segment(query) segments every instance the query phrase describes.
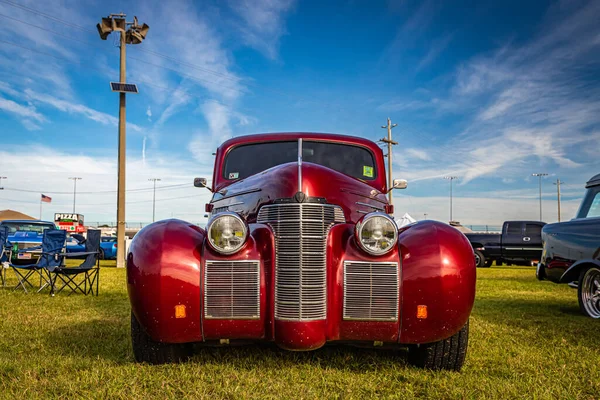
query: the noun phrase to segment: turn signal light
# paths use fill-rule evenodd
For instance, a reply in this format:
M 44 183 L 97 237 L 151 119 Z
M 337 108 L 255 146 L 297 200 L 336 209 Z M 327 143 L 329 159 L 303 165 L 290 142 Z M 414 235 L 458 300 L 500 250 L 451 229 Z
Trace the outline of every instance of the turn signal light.
M 185 318 L 186 316 L 186 309 L 185 305 L 180 304 L 175 306 L 175 318 L 179 319 L 181 318 Z
M 417 308 L 417 318 L 420 319 L 426 319 L 427 317 L 427 306 L 425 305 L 418 305 Z

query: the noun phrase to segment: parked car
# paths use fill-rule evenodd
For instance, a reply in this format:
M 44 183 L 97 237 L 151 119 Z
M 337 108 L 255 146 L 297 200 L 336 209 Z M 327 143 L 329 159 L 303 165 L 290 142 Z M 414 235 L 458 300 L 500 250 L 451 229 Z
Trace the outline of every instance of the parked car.
M 581 311 L 586 315 L 593 318 L 600 318 L 600 173 L 590 179 L 586 185 L 586 192 L 579 209 L 576 218 L 570 221 L 546 225 L 542 232 L 544 247 L 543 255 L 536 272 L 537 278 L 541 280 L 549 280 L 556 283 L 566 283 L 573 287 L 578 289 L 578 300 Z
M 102 237 L 101 240 L 99 252 L 100 252 L 99 257 L 101 259 L 115 259 L 116 257 L 117 248 L 116 237 L 112 237 Z M 85 237 L 80 234 L 71 234 L 67 237 L 66 248 L 68 253 L 84 252 L 86 251 L 85 244 Z M 85 259 L 85 256 L 80 257 Z
M 490 267 L 495 260 L 499 264 L 505 262 L 520 265 L 532 265 L 532 261 L 536 263 L 541 259 L 542 250 L 542 244 L 541 231 L 545 224 L 544 222 L 534 221 L 506 221 L 503 225 L 501 233 L 464 233 L 471 244 L 473 248 L 477 267 Z
M 295 133 L 254 135 L 229 139 L 217 149 L 211 188 L 205 178 L 196 178 L 193 185 L 207 188 L 214 193 L 205 210 L 212 214 L 205 229 L 184 221 L 173 219 L 156 222 L 144 228 L 134 237 L 127 255 L 127 283 L 132 310 L 131 333 L 135 359 L 140 362 L 162 363 L 182 360 L 189 356 L 193 342 L 196 347 L 267 341 L 289 350 L 308 351 L 334 342 L 379 347 L 408 347 L 409 360 L 416 365 L 433 369 L 461 369 L 467 350 L 469 319 L 475 295 L 475 267 L 472 248 L 462 233 L 447 225 L 433 221 L 422 221 L 399 229 L 390 215 L 394 208 L 388 203 L 384 156 L 375 142 L 360 138 L 328 134 Z M 394 188 L 406 188 L 406 181 L 394 180 Z
M 101 237 L 100 250 L 100 259 L 116 259 L 117 255 L 117 238 L 111 236 Z
M 0 226 L 8 226 L 8 241 L 13 245 L 12 258 L 11 262 L 15 264 L 32 264 L 38 261 L 41 252 L 41 248 L 30 252 L 21 251 L 34 247 L 41 246 L 44 229 L 57 229 L 53 222 L 37 220 L 5 220 L 0 222 Z

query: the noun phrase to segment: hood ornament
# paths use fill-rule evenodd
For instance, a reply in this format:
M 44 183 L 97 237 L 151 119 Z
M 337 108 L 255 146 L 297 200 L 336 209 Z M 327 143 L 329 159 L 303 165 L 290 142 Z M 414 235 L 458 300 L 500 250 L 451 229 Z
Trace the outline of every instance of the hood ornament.
M 306 196 L 303 192 L 299 191 L 300 192 L 295 193 L 294 198 L 297 203 L 302 203 L 306 200 Z

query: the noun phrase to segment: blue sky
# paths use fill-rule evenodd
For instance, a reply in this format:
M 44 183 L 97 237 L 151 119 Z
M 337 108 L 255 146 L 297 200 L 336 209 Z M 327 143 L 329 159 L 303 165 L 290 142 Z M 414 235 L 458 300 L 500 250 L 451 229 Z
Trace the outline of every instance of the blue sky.
M 118 80 L 118 51 L 114 35 L 101 42 L 94 27 L 102 16 L 121 11 L 151 26 L 145 43 L 128 47 L 128 81 L 138 83 L 141 94 L 128 96 L 128 221 L 150 221 L 152 208 L 149 178 L 159 177 L 156 218 L 177 217 L 199 222 L 209 193 L 191 187 L 192 177 L 212 175 L 212 152 L 225 138 L 251 133 L 281 131 L 312 131 L 351 134 L 377 140 L 386 133 L 381 127 L 388 116 L 398 125 L 392 133 L 400 145 L 394 148 L 394 177 L 409 179 L 409 190 L 395 193 L 396 214 L 449 220 L 449 185 L 442 176 L 456 174 L 454 216 L 464 224 L 499 224 L 505 219 L 538 219 L 538 182 L 529 175 L 536 171 L 550 174 L 543 182 L 544 221 L 556 221 L 556 178 L 566 182 L 563 186 L 563 218 L 573 218 L 587 179 L 600 171 L 600 24 L 599 1 L 514 2 L 372 1 L 325 2 L 288 0 L 127 2 L 1 0 L 0 8 L 3 30 L 0 34 L 0 176 L 7 176 L 0 194 L 0 209 L 12 208 L 38 216 L 40 192 L 53 197 L 53 203 L 44 205 L 44 218 L 72 209 L 72 182 L 66 178 L 79 175 L 77 209 L 90 221 L 115 221 L 118 96 L 109 90 L 108 81 Z

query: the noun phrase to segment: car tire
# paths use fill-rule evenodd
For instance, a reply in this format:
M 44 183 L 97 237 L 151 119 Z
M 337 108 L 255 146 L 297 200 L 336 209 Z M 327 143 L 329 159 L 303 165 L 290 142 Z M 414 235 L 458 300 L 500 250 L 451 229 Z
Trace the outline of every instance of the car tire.
M 460 371 L 465 361 L 468 345 L 469 321 L 454 335 L 446 339 L 432 343 L 411 346 L 409 349 L 409 362 L 413 365 L 421 368 L 433 370 L 449 370 Z
M 478 250 L 475 250 L 474 252 L 476 267 L 478 268 L 482 268 L 486 267 L 486 259 L 482 252 Z
M 600 319 L 600 268 L 592 267 L 581 271 L 578 282 L 578 298 L 579 306 L 583 314 L 589 317 L 596 319 Z
M 496 266 L 503 266 L 503 260 L 501 259 L 497 259 L 496 262 Z
M 154 341 L 145 331 L 132 312 L 131 315 L 131 337 L 134 356 L 136 361 L 142 363 L 157 364 L 176 363 L 185 361 L 192 355 L 192 345 L 187 343 L 182 344 L 164 343 Z
M 484 266 L 486 268 L 490 268 L 492 265 L 494 261 L 493 259 L 488 259 L 490 260 L 486 260 Z
M 99 258 L 100 260 L 104 260 L 105 258 L 105 254 L 103 249 L 100 249 L 99 252 Z

